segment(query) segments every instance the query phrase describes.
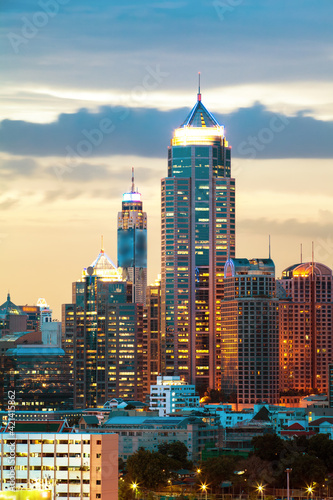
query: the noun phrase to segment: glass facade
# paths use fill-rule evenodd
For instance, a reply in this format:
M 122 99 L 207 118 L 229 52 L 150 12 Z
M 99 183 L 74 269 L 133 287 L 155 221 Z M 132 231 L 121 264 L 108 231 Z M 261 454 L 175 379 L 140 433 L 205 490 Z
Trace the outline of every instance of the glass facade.
M 202 104 L 200 93 L 198 101 L 181 127 L 175 131 L 168 152 L 168 177 L 162 180 L 162 368 L 162 372 L 167 375 L 179 375 L 191 384 L 195 384 L 202 391 L 208 387 L 220 388 L 220 337 L 221 333 L 220 316 L 220 308 L 223 291 L 223 269 L 228 253 L 233 257 L 235 250 L 235 181 L 230 176 L 231 150 L 224 135 L 224 130 Z
M 143 209 L 143 205 L 141 199 L 141 194 L 134 190 L 134 174 L 132 170 L 132 186 L 131 191 L 123 195 L 122 207 L 122 211 L 118 213 L 118 238 L 117 242 L 118 248 L 118 266 L 122 268 L 124 276 L 127 280 L 133 284 L 133 302 L 143 304 L 145 304 L 146 298 L 147 276 L 147 216 Z
M 121 281 L 115 269 L 102 251 L 94 264 L 84 271 L 82 279 L 73 284 L 73 304 L 66 304 L 63 308 L 63 344 L 72 361 L 74 378 L 74 408 L 82 408 L 103 406 L 106 401 L 114 397 L 122 397 L 134 399 L 140 399 L 142 395 L 142 346 L 143 324 L 143 306 L 132 302 L 132 284 Z

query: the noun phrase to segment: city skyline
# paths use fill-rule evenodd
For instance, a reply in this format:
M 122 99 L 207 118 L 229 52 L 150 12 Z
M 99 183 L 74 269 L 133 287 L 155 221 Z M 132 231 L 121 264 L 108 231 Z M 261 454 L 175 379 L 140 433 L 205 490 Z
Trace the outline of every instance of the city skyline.
M 0 249 L 3 265 L 3 303 L 9 289 L 14 304 L 34 303 L 43 295 L 59 320 L 61 304 L 71 301 L 71 283 L 79 278 L 82 269 L 91 263 L 100 249 L 100 235 L 104 235 L 106 253 L 116 262 L 117 215 L 123 193 L 130 187 L 131 167 L 135 168 L 136 186 L 141 194 L 148 220 L 148 284 L 160 273 L 160 179 L 165 176 L 167 162 L 166 149 L 173 132 L 192 106 L 197 90 L 197 72 L 201 70 L 203 103 L 225 127 L 228 139 L 233 148 L 233 175 L 237 182 L 236 256 L 268 256 L 268 234 L 272 240 L 272 255 L 279 277 L 283 269 L 300 261 L 300 243 L 303 243 L 303 261 L 311 260 L 311 240 L 315 241 L 315 260 L 333 268 L 332 184 L 333 176 L 331 167 L 333 119 L 331 96 L 332 70 L 332 38 L 330 20 L 333 7 L 327 2 L 318 6 L 312 1 L 268 6 L 262 1 L 168 2 L 108 5 L 102 1 L 98 7 L 83 2 L 53 0 L 38 3 L 17 1 L 5 7 L 1 30 L 5 43 L 1 58 L 5 76 L 2 86 L 2 107 L 0 135 L 1 211 Z

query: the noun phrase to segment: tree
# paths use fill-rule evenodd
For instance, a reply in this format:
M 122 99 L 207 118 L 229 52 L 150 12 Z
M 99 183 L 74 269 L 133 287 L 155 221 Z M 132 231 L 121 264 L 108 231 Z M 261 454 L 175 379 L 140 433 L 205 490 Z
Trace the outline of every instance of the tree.
M 214 491 L 220 492 L 220 487 L 222 482 L 231 480 L 232 481 L 234 477 L 234 471 L 236 470 L 237 466 L 238 459 L 233 457 L 222 456 L 210 458 L 205 462 L 201 464 L 202 471 L 199 479 L 204 479 L 204 482 L 210 486 Z
M 165 456 L 169 458 L 169 466 L 171 469 L 188 468 L 190 464 L 187 459 L 188 450 L 186 446 L 183 442 L 179 441 L 169 442 L 161 443 L 158 447 L 158 452 Z
M 256 455 L 252 455 L 239 463 L 240 469 L 245 471 L 244 475 L 249 485 L 254 485 L 260 483 L 270 484 L 274 479 L 274 474 L 270 462 L 262 459 Z
M 328 434 L 318 434 L 311 437 L 308 442 L 308 453 L 322 460 L 329 472 L 333 472 L 333 441 L 330 439 Z
M 319 484 L 323 484 L 327 471 L 327 470 L 323 462 L 317 457 L 304 453 L 295 453 L 289 457 L 289 462 L 285 465 L 292 469 L 290 476 L 290 483 L 293 488 L 303 488 L 315 482 Z M 280 468 L 280 473 L 277 479 L 277 483 L 286 487 L 286 479 L 285 466 Z
M 138 483 L 141 488 L 153 489 L 161 485 L 165 485 L 170 476 L 170 470 L 164 456 L 161 453 L 153 452 L 141 448 L 127 459 L 127 473 L 126 480 L 127 482 L 134 481 Z
M 270 461 L 274 461 L 278 460 L 281 456 L 284 449 L 284 441 L 280 437 L 275 434 L 268 434 L 261 436 L 257 436 L 252 439 L 252 445 L 254 449 L 253 453 L 257 456 L 263 460 Z

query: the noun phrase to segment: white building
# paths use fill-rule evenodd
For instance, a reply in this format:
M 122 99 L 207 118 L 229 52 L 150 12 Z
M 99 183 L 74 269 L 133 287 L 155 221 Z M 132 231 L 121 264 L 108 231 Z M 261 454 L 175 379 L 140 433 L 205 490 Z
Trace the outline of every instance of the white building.
M 188 385 L 177 376 L 157 376 L 157 385 L 151 385 L 150 390 L 150 410 L 159 410 L 159 416 L 161 417 L 182 411 L 186 407 L 199 407 L 199 397 L 196 393 L 195 389 L 195 385 Z
M 8 423 L 4 432 L 0 433 L 0 456 L 1 490 L 13 490 L 14 482 L 16 490 L 25 489 L 52 489 L 53 498 L 65 498 L 71 500 L 81 498 L 118 500 L 118 435 L 109 433 L 99 434 L 92 434 L 85 432 L 75 432 L 67 426 L 66 421 L 34 422 L 21 422 L 17 421 Z
M 41 324 L 42 342 L 43 344 L 48 345 L 53 345 L 59 347 L 61 347 L 61 339 L 62 333 L 61 322 L 51 321 L 53 322 L 46 322 Z

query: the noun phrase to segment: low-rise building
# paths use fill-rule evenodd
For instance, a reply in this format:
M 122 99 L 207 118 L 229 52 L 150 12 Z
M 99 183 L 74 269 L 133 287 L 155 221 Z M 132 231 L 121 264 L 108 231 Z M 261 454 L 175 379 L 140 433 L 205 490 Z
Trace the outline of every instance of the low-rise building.
M 103 428 L 116 433 L 119 435 L 119 457 L 126 461 L 128 457 L 137 451 L 142 447 L 151 451 L 158 451 L 158 446 L 163 443 L 168 443 L 178 441 L 184 442 L 188 449 L 188 459 L 197 462 L 201 457 L 201 453 L 207 444 L 214 446 L 219 440 L 220 427 L 209 425 L 200 418 L 190 417 L 144 417 L 120 416 L 111 418 L 104 423 Z
M 1 491 L 11 490 L 14 478 L 16 489 L 36 489 L 47 488 L 52 490 L 53 498 L 65 498 L 69 500 L 76 500 L 80 498 L 118 500 L 118 436 L 113 433 L 93 434 L 86 432 L 76 432 L 68 426 L 66 421 L 32 422 L 17 422 L 10 421 L 4 431 L 0 433 L 0 470 L 1 476 L 0 487 Z
M 150 410 L 159 409 L 159 416 L 161 417 L 182 411 L 186 407 L 199 407 L 200 401 L 199 397 L 195 389 L 195 385 L 189 385 L 182 381 L 179 376 L 157 376 L 157 385 L 151 385 L 150 390 Z

